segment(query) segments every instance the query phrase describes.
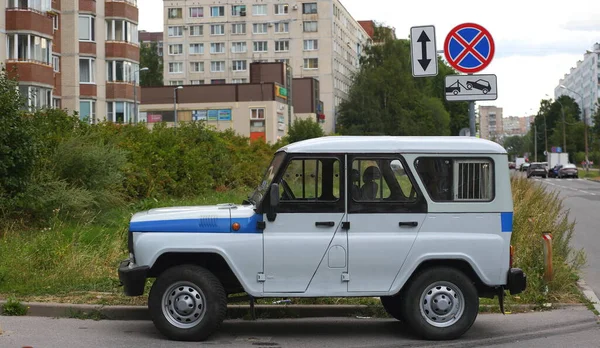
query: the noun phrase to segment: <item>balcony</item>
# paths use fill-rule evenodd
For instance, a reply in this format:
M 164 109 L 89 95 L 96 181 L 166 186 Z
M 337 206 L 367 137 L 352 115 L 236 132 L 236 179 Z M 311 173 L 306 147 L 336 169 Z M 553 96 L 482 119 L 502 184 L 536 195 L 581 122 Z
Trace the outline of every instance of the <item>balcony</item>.
M 133 84 L 125 82 L 112 82 L 106 81 L 106 100 L 117 99 L 125 99 L 133 101 L 134 99 L 134 88 Z M 141 93 L 141 89 L 138 85 L 137 90 L 138 102 L 140 99 Z
M 38 62 L 28 61 L 24 61 L 8 60 L 6 64 L 6 70 L 9 78 L 16 78 L 21 82 L 30 82 L 45 85 L 51 88 L 55 82 L 53 69 L 51 65 L 43 64 Z
M 108 18 L 112 17 L 125 18 L 137 23 L 139 14 L 137 6 L 137 2 L 132 0 L 121 0 L 117 1 L 113 0 L 114 1 L 106 1 L 105 6 L 105 17 Z
M 110 42 L 106 42 L 105 47 L 105 54 L 106 58 L 123 58 L 132 60 L 139 63 L 140 51 L 139 47 L 140 46 L 125 42 L 112 41 Z
M 46 15 L 46 14 L 36 10 L 28 8 L 23 9 L 21 8 L 7 8 L 5 13 L 6 15 L 6 31 L 24 31 L 29 32 L 33 31 L 48 37 L 52 37 L 54 33 L 52 17 Z
M 79 0 L 79 11 L 82 12 L 96 13 L 96 0 Z

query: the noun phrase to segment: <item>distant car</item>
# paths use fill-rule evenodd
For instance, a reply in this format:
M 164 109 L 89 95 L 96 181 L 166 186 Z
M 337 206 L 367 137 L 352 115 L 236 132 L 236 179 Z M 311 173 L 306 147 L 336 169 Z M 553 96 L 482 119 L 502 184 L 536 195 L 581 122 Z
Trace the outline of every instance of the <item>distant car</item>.
M 548 174 L 546 168 L 543 163 L 535 162 L 528 167 L 527 172 L 527 177 L 529 178 L 533 176 L 539 176 L 545 178 L 546 178 Z
M 480 90 L 485 94 L 486 94 L 491 90 L 491 86 L 489 82 L 482 79 L 479 79 L 475 81 L 468 81 L 466 85 L 466 89 L 470 90 L 474 88 Z
M 531 164 L 527 162 L 522 164 L 521 163 L 520 171 L 523 172 L 527 172 L 527 170 L 530 165 Z
M 557 164 L 552 168 L 548 170 L 548 177 L 553 178 L 554 178 L 558 177 L 558 173 L 560 169 L 561 169 L 563 165 L 561 164 Z
M 566 178 L 564 177 L 578 178 L 578 170 L 575 164 L 568 163 L 570 164 L 566 164 L 563 166 L 558 171 L 558 178 Z
M 514 162 L 509 162 L 509 169 L 516 169 L 516 163 Z

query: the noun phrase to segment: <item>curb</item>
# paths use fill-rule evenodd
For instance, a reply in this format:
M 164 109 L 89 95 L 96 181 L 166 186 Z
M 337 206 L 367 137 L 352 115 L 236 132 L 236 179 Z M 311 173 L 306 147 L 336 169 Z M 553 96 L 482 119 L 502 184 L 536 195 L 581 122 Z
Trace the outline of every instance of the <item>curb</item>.
M 582 279 L 581 279 L 579 280 L 578 280 L 577 284 L 585 298 L 589 300 L 596 311 L 600 313 L 600 300 L 595 293 L 592 288 L 588 286 L 586 282 Z
M 78 304 L 46 303 L 38 302 L 26 302 L 22 304 L 28 307 L 27 316 L 41 317 L 64 318 L 120 320 L 152 320 L 147 306 L 113 306 Z M 254 305 L 255 317 L 264 319 L 285 318 L 302 318 L 374 316 L 385 317 L 385 312 L 381 306 L 356 305 Z M 251 319 L 251 313 L 249 305 L 228 305 L 227 319 Z M 510 306 L 513 311 L 532 311 L 541 308 L 537 305 L 522 304 Z M 487 305 L 480 305 L 480 313 L 492 313 L 497 306 Z M 554 309 L 579 306 L 584 304 L 554 304 L 548 309 Z M 1 307 L 7 301 L 0 301 Z

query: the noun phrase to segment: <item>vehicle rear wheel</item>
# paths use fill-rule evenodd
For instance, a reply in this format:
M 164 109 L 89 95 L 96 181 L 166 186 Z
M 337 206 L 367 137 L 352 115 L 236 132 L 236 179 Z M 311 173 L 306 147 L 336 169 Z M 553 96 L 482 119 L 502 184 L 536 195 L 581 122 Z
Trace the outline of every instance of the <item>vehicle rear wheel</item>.
M 225 291 L 220 281 L 209 271 L 199 266 L 193 265 L 182 265 L 165 270 L 155 281 L 149 294 L 148 305 L 153 322 L 157 329 L 169 339 L 180 341 L 204 341 L 218 329 L 225 317 L 227 308 L 227 299 Z
M 384 296 L 380 297 L 382 305 L 388 314 L 394 318 L 400 321 L 404 321 L 402 314 L 401 305 L 402 307 L 401 298 L 398 294 L 395 296 Z
M 462 272 L 452 267 L 433 267 L 420 272 L 408 285 L 402 298 L 402 311 L 407 324 L 414 330 L 417 335 L 430 340 L 448 340 L 458 338 L 471 328 L 478 314 L 479 300 L 477 291 L 471 279 Z

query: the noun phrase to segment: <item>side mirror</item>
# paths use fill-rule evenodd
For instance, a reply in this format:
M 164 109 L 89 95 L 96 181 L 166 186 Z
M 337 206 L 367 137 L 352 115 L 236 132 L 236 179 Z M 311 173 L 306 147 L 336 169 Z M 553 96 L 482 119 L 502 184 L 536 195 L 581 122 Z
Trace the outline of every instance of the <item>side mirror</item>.
M 275 183 L 273 183 L 270 188 L 269 197 L 269 208 L 267 213 L 267 217 L 269 221 L 274 221 L 276 217 L 276 209 L 279 203 L 279 184 Z

